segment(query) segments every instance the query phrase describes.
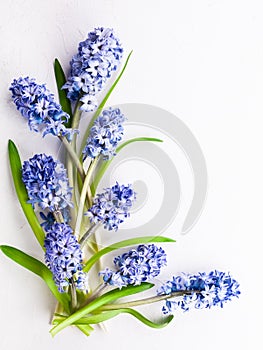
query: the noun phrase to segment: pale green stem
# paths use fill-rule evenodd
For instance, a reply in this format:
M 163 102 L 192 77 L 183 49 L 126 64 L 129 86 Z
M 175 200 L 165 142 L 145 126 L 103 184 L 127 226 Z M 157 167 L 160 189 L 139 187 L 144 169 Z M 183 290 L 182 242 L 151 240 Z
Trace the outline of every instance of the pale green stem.
M 90 188 L 89 186 L 92 174 L 93 171 L 96 166 L 97 162 L 97 158 L 95 158 L 92 162 L 90 167 L 85 178 L 82 189 L 81 193 L 80 198 L 79 204 L 77 217 L 75 227 L 75 233 L 76 237 L 79 237 L 81 224 L 82 220 L 83 212 L 84 207 L 88 189 L 90 190 Z M 91 203 L 92 199 L 90 198 L 88 198 L 89 204 L 91 207 Z
M 71 159 L 71 158 L 67 153 L 66 161 L 67 163 L 67 171 L 68 175 L 69 187 L 73 189 L 72 195 L 73 207 L 70 208 L 70 213 L 72 222 L 74 225 L 76 218 L 76 213 L 78 209 L 78 204 L 76 196 L 76 190 L 74 186 L 73 166 Z
M 76 143 L 77 133 L 74 133 L 71 142 L 68 142 L 66 138 L 61 139 L 67 151 L 67 157 L 66 157 L 68 177 L 70 187 L 73 188 L 73 200 L 74 208 L 71 208 L 71 214 L 72 222 L 74 223 L 76 219 L 76 211 L 78 210 L 77 201 L 77 196 L 75 184 L 76 173 L 76 169 L 79 173 L 82 180 L 84 182 L 85 175 L 83 167 L 81 163 L 76 154 Z M 72 129 L 78 130 L 79 124 L 81 115 L 81 111 L 79 109 L 81 102 L 77 101 L 74 111 L 72 119 Z M 73 168 L 72 160 L 76 167 L 77 168 Z
M 68 154 L 75 165 L 83 181 L 84 181 L 85 175 L 85 173 L 82 165 L 77 155 L 72 146 L 64 136 L 59 136 L 59 138 L 62 142 L 66 149 L 68 153 Z
M 84 305 L 90 304 L 89 303 L 97 298 L 97 297 L 109 286 L 105 283 L 98 285 L 96 289 L 94 291 L 90 296 L 90 297 L 86 299 Z
M 77 306 L 77 299 L 76 288 L 73 278 L 71 278 L 70 280 L 69 278 L 70 285 L 71 301 L 72 312 L 74 312 L 76 310 Z
M 80 109 L 80 107 L 82 104 L 82 102 L 78 100 L 75 106 L 75 107 L 72 120 L 72 126 L 71 126 L 73 130 L 79 128 L 79 125 L 82 112 Z M 77 135 L 76 132 L 73 136 L 71 143 L 75 152 L 76 152 L 76 143 Z
M 81 247 L 81 249 L 82 249 L 87 241 L 88 238 L 98 229 L 99 225 L 95 224 L 92 224 L 92 225 L 85 233 L 81 238 L 79 241 L 79 243 Z
M 154 303 L 157 302 L 175 297 L 182 296 L 186 294 L 191 294 L 195 292 L 200 292 L 198 291 L 178 291 L 180 292 L 175 292 L 168 295 L 156 295 L 156 296 L 143 299 L 136 300 L 124 303 L 112 304 L 105 305 L 100 308 L 100 311 L 111 310 L 119 309 L 124 308 L 128 308 L 132 307 L 137 306 Z
M 63 215 L 62 214 L 60 210 L 57 210 L 53 212 L 54 217 L 56 221 L 56 222 L 61 223 L 65 222 L 64 221 Z

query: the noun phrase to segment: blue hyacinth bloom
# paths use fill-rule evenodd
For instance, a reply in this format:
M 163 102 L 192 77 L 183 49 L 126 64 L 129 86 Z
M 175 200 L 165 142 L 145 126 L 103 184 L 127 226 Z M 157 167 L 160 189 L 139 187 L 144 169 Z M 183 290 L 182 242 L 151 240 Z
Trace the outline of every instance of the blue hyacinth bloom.
M 103 111 L 101 115 L 96 119 L 93 126 L 90 130 L 90 134 L 87 140 L 86 146 L 83 151 L 83 159 L 85 160 L 87 157 L 94 158 L 101 154 L 105 160 L 110 158 L 115 155 L 115 151 L 118 144 L 122 139 L 123 135 L 123 124 L 125 120 L 124 116 L 121 112 L 119 108 L 110 108 Z
M 166 255 L 165 251 L 161 248 L 159 248 L 153 244 L 148 245 L 140 245 L 135 249 L 130 250 L 130 251 L 119 256 L 115 257 L 114 262 L 117 270 L 115 271 L 108 268 L 100 272 L 100 274 L 103 278 L 104 282 L 109 284 L 120 288 L 124 286 L 131 285 L 138 285 L 144 282 L 152 279 L 160 274 L 162 268 L 167 264 Z
M 191 308 L 195 308 L 199 309 L 204 308 L 210 308 L 214 306 L 219 306 L 223 307 L 224 303 L 230 300 L 234 297 L 238 297 L 240 293 L 239 289 L 239 285 L 236 280 L 232 278 L 229 274 L 215 270 L 208 273 L 200 273 L 196 275 L 188 274 L 182 274 L 178 276 L 174 276 L 171 280 L 166 282 L 157 292 L 158 295 L 169 295 L 176 292 L 186 292 L 183 296 L 176 297 L 176 299 L 170 299 L 166 300 L 166 303 L 162 310 L 164 314 L 171 313 L 175 310 L 180 309 L 187 311 Z
M 109 230 L 113 230 L 117 231 L 119 226 L 126 218 L 130 216 L 129 211 L 133 203 L 136 198 L 136 195 L 131 186 L 132 185 L 120 185 L 117 183 L 113 187 L 105 189 L 103 193 L 96 195 L 93 201 L 93 206 L 87 211 L 86 215 L 88 215 L 91 223 L 102 223 L 105 229 Z
M 43 132 L 43 137 L 48 134 L 51 134 L 57 136 L 66 136 L 69 140 L 72 136 L 73 131 L 65 127 L 64 123 L 68 121 L 69 115 L 63 111 L 60 105 L 55 102 L 53 94 L 46 88 L 45 84 L 40 85 L 36 83 L 34 79 L 27 77 L 23 78 L 21 77 L 18 79 L 14 79 L 10 87 L 12 94 L 12 98 L 18 109 L 22 115 L 24 117 L 28 120 L 28 124 L 31 130 L 38 132 L 39 131 Z
M 70 226 L 63 223 L 55 223 L 48 231 L 44 243 L 46 251 L 45 256 L 45 260 L 47 265 L 53 274 L 53 278 L 60 292 L 65 292 L 65 290 L 70 284 L 74 283 L 77 289 L 84 290 L 85 288 L 85 276 L 82 270 L 83 267 L 82 262 L 83 258 L 79 243 L 77 241 Z
M 78 52 L 72 59 L 70 63 L 71 68 L 71 72 L 66 83 L 63 88 L 68 90 L 67 95 L 69 99 L 74 100 L 80 97 L 85 98 L 81 109 L 88 112 L 94 110 L 97 106 L 95 95 L 103 89 L 108 79 L 112 76 L 112 72 L 116 70 L 121 60 L 123 52 L 123 49 L 118 38 L 114 34 L 112 29 L 108 28 L 99 27 L 90 32 L 86 40 L 79 43 Z M 85 102 L 89 99 L 89 103 Z M 88 98 L 85 97 L 88 94 Z
M 48 209 L 53 212 L 57 210 L 62 210 L 68 206 L 72 206 L 71 199 L 71 188 L 69 187 L 66 170 L 61 162 L 53 160 L 52 156 L 48 156 L 44 154 L 37 154 L 23 163 L 22 172 L 22 179 L 27 189 L 29 201 L 34 208 L 36 204 L 43 210 Z

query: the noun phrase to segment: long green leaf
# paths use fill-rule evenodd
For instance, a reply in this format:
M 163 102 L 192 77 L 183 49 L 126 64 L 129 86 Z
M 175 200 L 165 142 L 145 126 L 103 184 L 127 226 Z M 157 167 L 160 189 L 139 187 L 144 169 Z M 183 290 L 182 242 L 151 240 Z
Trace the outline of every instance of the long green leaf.
M 88 272 L 95 263 L 104 255 L 115 250 L 129 246 L 140 244 L 148 243 L 155 242 L 153 243 L 163 242 L 167 243 L 170 242 L 174 242 L 176 241 L 170 238 L 159 236 L 142 236 L 144 237 L 139 237 L 131 239 L 121 241 L 113 244 L 100 250 L 99 252 L 95 254 L 88 260 L 84 266 L 83 271 Z
M 94 196 L 98 185 L 105 172 L 113 160 L 115 158 L 112 158 L 107 161 L 103 161 L 101 164 L 96 176 L 91 185 L 91 191 L 93 196 Z M 120 152 L 123 148 L 132 143 L 137 142 L 147 141 L 156 142 L 164 142 L 160 139 L 147 137 L 137 137 L 139 138 L 134 138 L 126 141 L 121 144 L 116 150 L 116 154 Z
M 53 280 L 52 273 L 43 263 L 31 256 L 14 247 L 9 246 L 5 245 L 0 245 L 0 249 L 5 255 L 18 264 L 32 272 L 42 278 L 47 285 L 50 290 L 60 304 L 64 307 L 67 312 L 69 311 L 69 296 L 65 293 L 60 293 L 57 288 Z
M 153 284 L 143 282 L 141 285 L 137 286 L 130 285 L 120 290 L 119 289 L 115 289 L 109 292 L 104 294 L 77 311 L 68 317 L 63 321 L 59 324 L 52 328 L 50 332 L 51 332 L 52 336 L 56 335 L 60 331 L 66 327 L 72 324 L 89 313 L 90 313 L 102 306 L 118 299 L 126 296 L 131 295 L 145 291 L 153 287 Z
M 72 112 L 70 100 L 67 97 L 67 95 L 66 90 L 62 89 L 63 86 L 66 82 L 66 78 L 64 72 L 60 63 L 58 59 L 56 58 L 54 62 L 54 71 L 56 80 L 57 88 L 59 99 L 59 101 L 63 111 L 69 114 L 70 118 L 67 123 L 65 123 L 66 128 L 67 127 L 71 127 L 71 122 Z
M 120 73 L 109 90 L 100 104 L 98 108 L 94 114 L 85 132 L 85 134 L 83 138 L 83 143 L 82 141 L 80 153 L 82 154 L 82 152 L 85 146 L 87 138 L 88 138 L 90 130 L 94 122 L 101 112 L 111 94 L 116 86 L 120 80 L 127 66 L 132 53 L 132 51 L 131 51 L 128 56 L 122 69 Z
M 157 329 L 162 328 L 166 326 L 172 321 L 173 317 L 172 315 L 167 317 L 165 317 L 158 322 L 154 322 L 148 319 L 136 310 L 129 308 L 121 308 L 123 309 L 119 309 L 108 311 L 102 312 L 97 314 L 81 318 L 72 324 L 79 325 L 84 325 L 95 324 L 106 321 L 122 313 L 126 313 L 131 315 L 133 316 L 146 325 L 152 328 L 156 328 Z M 66 318 L 66 316 L 61 315 L 57 315 L 54 320 L 54 324 L 58 324 Z
M 43 230 L 33 209 L 31 204 L 27 203 L 28 199 L 28 194 L 25 186 L 22 180 L 21 171 L 22 167 L 20 157 L 16 146 L 12 140 L 9 140 L 8 145 L 9 158 L 11 170 L 12 175 L 14 184 L 18 199 L 20 203 L 24 213 L 38 241 L 43 249 L 45 235 Z

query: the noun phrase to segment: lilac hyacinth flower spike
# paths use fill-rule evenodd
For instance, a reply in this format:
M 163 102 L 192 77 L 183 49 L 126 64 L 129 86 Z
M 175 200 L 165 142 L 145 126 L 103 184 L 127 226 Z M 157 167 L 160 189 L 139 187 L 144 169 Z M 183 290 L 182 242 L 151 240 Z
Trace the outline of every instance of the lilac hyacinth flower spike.
M 102 276 L 105 283 L 121 288 L 128 285 L 138 285 L 146 281 L 151 280 L 155 277 L 159 275 L 162 267 L 166 266 L 167 263 L 165 251 L 161 248 L 159 248 L 153 244 L 148 245 L 140 245 L 135 249 L 130 250 L 130 251 L 119 256 L 115 257 L 114 262 L 116 269 L 115 271 L 108 268 L 100 272 L 101 277 Z
M 33 78 L 25 77 L 21 77 L 17 79 L 14 79 L 10 87 L 10 91 L 12 92 L 12 98 L 18 110 L 19 110 L 23 117 L 27 119 L 30 129 L 37 132 L 41 131 L 43 133 L 43 137 L 48 134 L 51 134 L 57 136 L 65 136 L 70 140 L 74 131 L 65 127 L 64 123 L 68 121 L 69 115 L 63 111 L 61 106 L 55 102 L 54 95 L 47 89 L 45 84 L 37 84 Z
M 84 161 L 88 156 L 93 159 L 101 154 L 106 161 L 116 155 L 115 151 L 118 144 L 123 138 L 123 130 L 124 132 L 123 124 L 126 119 L 122 113 L 119 108 L 110 108 L 103 111 L 99 117 L 95 120 L 94 124 L 90 130 L 90 134 L 87 140 L 86 145 L 83 151 L 83 157 Z
M 93 201 L 93 206 L 85 213 L 90 217 L 90 222 L 95 224 L 102 223 L 104 226 L 104 228 L 110 231 L 113 230 L 117 231 L 120 225 L 126 218 L 130 216 L 129 211 L 133 203 L 136 198 L 136 194 L 130 185 L 119 185 L 118 182 L 114 186 L 110 188 L 106 188 L 103 193 L 96 195 Z
M 158 295 L 168 295 L 179 292 L 183 292 L 182 296 L 166 300 L 165 305 L 162 310 L 164 314 L 171 313 L 176 310 L 179 309 L 186 311 L 192 308 L 202 309 L 203 308 L 210 308 L 214 306 L 223 306 L 226 302 L 232 300 L 233 297 L 238 297 L 240 293 L 238 282 L 227 273 L 215 270 L 208 273 L 200 273 L 195 275 L 189 274 L 183 274 L 173 277 L 172 280 L 166 282 L 157 292 Z
M 85 288 L 85 276 L 82 270 L 82 260 L 83 258 L 79 243 L 77 241 L 70 226 L 63 223 L 55 223 L 48 231 L 44 243 L 46 251 L 45 256 L 45 260 L 47 265 L 53 274 L 53 278 L 60 292 L 63 293 L 70 284 L 74 283 L 77 289 L 84 290 Z
M 112 75 L 119 65 L 123 54 L 123 49 L 119 40 L 115 35 L 112 29 L 108 28 L 98 27 L 88 34 L 87 40 L 79 43 L 78 51 L 76 55 L 74 55 L 70 63 L 71 68 L 71 72 L 66 83 L 63 88 L 67 90 L 67 95 L 69 99 L 74 100 L 80 99 L 83 103 L 80 108 L 82 110 L 88 112 L 92 111 L 98 107 L 96 96 L 104 87 L 107 81 Z
M 72 194 L 72 190 L 69 186 L 66 170 L 63 164 L 58 161 L 55 161 L 52 156 L 48 156 L 45 154 L 37 154 L 23 163 L 22 172 L 22 179 L 27 189 L 29 201 L 34 208 L 36 204 L 43 210 L 47 209 L 52 212 L 59 210 L 60 211 L 69 206 L 72 206 L 71 200 Z

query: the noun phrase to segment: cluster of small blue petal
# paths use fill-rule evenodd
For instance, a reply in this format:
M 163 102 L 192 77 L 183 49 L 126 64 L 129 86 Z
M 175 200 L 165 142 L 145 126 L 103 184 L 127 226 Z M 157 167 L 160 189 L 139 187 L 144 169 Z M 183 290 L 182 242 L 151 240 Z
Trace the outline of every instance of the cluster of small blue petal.
M 22 172 L 22 179 L 27 189 L 29 201 L 34 208 L 37 203 L 42 210 L 48 209 L 53 212 L 57 210 L 61 210 L 71 205 L 71 189 L 69 186 L 65 168 L 64 168 L 63 164 L 58 161 L 54 161 L 53 157 L 45 154 L 37 154 L 23 163 Z
M 36 83 L 34 79 L 27 77 L 23 78 L 21 77 L 18 79 L 13 81 L 10 87 L 13 100 L 21 114 L 28 120 L 28 124 L 31 130 L 37 131 L 43 131 L 43 136 L 50 134 L 57 136 L 66 136 L 71 139 L 72 132 L 71 129 L 67 129 L 64 124 L 69 118 L 68 114 L 63 111 L 60 105 L 55 102 L 54 97 L 46 87 L 45 84 L 40 85 Z
M 69 225 L 62 223 L 55 223 L 47 233 L 44 244 L 46 250 L 45 259 L 47 265 L 53 274 L 53 278 L 60 292 L 64 292 L 66 287 L 70 284 L 74 283 L 76 287 L 81 290 L 85 290 L 85 276 L 82 269 L 82 252 L 76 238 L 72 233 L 73 231 Z
M 104 159 L 106 160 L 110 158 L 116 154 L 115 151 L 118 144 L 122 139 L 124 130 L 123 125 L 125 118 L 118 107 L 114 109 L 110 108 L 103 111 L 101 115 L 96 119 L 93 126 L 90 131 L 90 134 L 85 147 L 83 151 L 83 159 L 85 160 L 86 157 L 94 158 L 100 154 L 102 154 Z
M 140 245 L 135 249 L 130 250 L 130 251 L 119 256 L 115 257 L 114 262 L 117 268 L 117 272 L 107 268 L 99 274 L 103 276 L 104 282 L 117 287 L 121 288 L 128 285 L 138 285 L 145 281 L 150 280 L 159 275 L 161 271 L 161 268 L 167 264 L 166 255 L 165 251 L 161 248 L 159 248 L 153 244 L 148 245 Z
M 78 52 L 72 59 L 70 63 L 71 67 L 71 74 L 63 88 L 68 90 L 68 99 L 75 100 L 81 96 L 82 105 L 80 109 L 87 112 L 92 111 L 98 106 L 95 96 L 98 92 L 102 90 L 107 80 L 117 68 L 122 57 L 123 49 L 118 38 L 114 34 L 112 29 L 100 27 L 91 32 L 90 31 L 86 40 L 79 43 Z
M 191 308 L 195 308 L 199 309 L 204 308 L 210 308 L 213 306 L 219 306 L 223 307 L 223 304 L 234 297 L 238 297 L 240 293 L 239 288 L 239 283 L 228 274 L 216 270 L 209 273 L 200 273 L 196 275 L 188 274 L 183 274 L 179 276 L 174 276 L 172 280 L 167 282 L 157 291 L 158 295 L 166 294 L 167 295 L 178 292 L 187 292 L 180 297 L 176 297 L 177 300 L 166 300 L 166 304 L 162 310 L 164 314 L 171 313 L 175 310 L 180 309 L 187 311 Z
M 93 201 L 93 205 L 86 214 L 89 216 L 91 223 L 102 223 L 105 229 L 109 230 L 113 230 L 117 231 L 119 226 L 124 220 L 126 218 L 130 216 L 129 211 L 133 203 L 136 198 L 136 194 L 130 185 L 119 185 L 116 181 L 116 185 L 110 188 L 106 188 L 104 192 L 100 194 L 96 195 Z

